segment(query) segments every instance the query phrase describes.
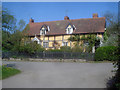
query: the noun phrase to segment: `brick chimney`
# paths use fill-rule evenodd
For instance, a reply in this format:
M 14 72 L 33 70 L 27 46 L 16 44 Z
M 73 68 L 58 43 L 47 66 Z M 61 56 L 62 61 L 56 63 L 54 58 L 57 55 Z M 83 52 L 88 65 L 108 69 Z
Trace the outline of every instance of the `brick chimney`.
M 94 13 L 93 16 L 93 18 L 98 18 L 98 14 L 96 13 Z
M 29 22 L 30 23 L 34 23 L 34 20 L 31 18 Z
M 69 20 L 69 18 L 70 17 L 66 16 L 65 15 L 64 20 Z

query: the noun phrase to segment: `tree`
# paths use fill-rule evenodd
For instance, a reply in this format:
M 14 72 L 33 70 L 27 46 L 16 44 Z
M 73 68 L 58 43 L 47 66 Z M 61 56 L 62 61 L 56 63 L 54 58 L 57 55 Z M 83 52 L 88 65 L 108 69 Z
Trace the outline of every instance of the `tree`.
M 119 53 L 120 51 L 120 24 L 119 26 L 120 23 L 118 23 L 118 16 L 115 15 L 111 13 L 105 13 L 105 15 L 104 15 L 106 18 L 107 25 L 106 34 L 108 38 L 108 39 L 104 41 L 103 46 L 118 46 L 118 50 L 116 54 L 114 55 L 118 55 L 119 59 L 118 57 L 118 60 L 117 60 L 113 63 L 116 67 L 117 65 L 117 69 L 116 74 L 113 78 L 112 76 L 112 82 L 113 80 L 112 84 L 109 85 L 110 89 L 111 90 L 114 88 L 114 89 L 119 90 L 120 88 L 120 59 L 119 61 L 120 57 Z
M 18 29 L 19 31 L 23 31 L 24 29 L 25 24 L 26 24 L 24 20 L 22 19 L 21 19 L 18 24 Z
M 8 50 L 7 51 L 12 49 L 13 47 L 13 46 L 10 41 L 10 38 L 9 38 L 11 34 L 10 33 L 6 31 L 2 31 L 2 50 L 4 51 Z
M 16 18 L 12 15 L 10 13 L 7 9 L 3 8 L 2 15 L 2 30 L 6 31 L 7 32 L 14 32 L 14 31 L 16 28 Z
M 19 52 L 23 52 L 24 54 L 24 52 L 28 54 L 35 54 L 37 52 L 43 52 L 45 50 L 41 45 L 31 41 L 31 42 L 25 44 L 27 45 L 21 45 L 20 50 L 19 48 Z
M 7 9 L 3 8 L 2 13 L 2 49 L 5 50 L 11 50 L 13 46 L 12 45 L 10 41 L 11 32 L 15 30 L 16 26 L 16 20 L 13 15 L 11 15 Z
M 82 35 L 80 39 L 80 35 L 74 35 L 74 36 L 69 38 L 68 40 L 74 42 L 72 41 L 76 41 L 75 47 L 80 47 L 81 46 L 85 48 L 84 42 L 86 41 L 88 42 L 88 46 L 89 50 L 88 52 L 92 52 L 93 45 L 94 47 L 95 45 L 99 40 L 100 42 L 100 37 L 99 39 L 96 35 L 92 34 L 90 34 L 86 36 L 84 35 Z M 82 42 L 83 40 L 83 43 L 80 45 L 79 45 L 81 40 Z
M 22 42 L 23 35 L 21 31 L 24 27 L 25 23 L 25 21 L 24 20 L 20 20 L 17 26 L 16 25 L 16 18 L 12 15 L 10 13 L 7 9 L 3 9 L 2 14 L 2 40 L 3 38 L 2 43 L 2 49 L 5 50 L 9 50 L 7 51 L 12 50 L 18 50 L 20 46 L 21 40 Z
M 112 26 L 113 25 L 117 23 L 118 21 L 118 16 L 113 13 L 112 13 L 108 11 L 103 15 L 106 19 L 106 27 Z
M 10 41 L 13 46 L 12 50 L 15 51 L 19 51 L 21 44 L 23 36 L 24 37 L 22 33 L 23 32 L 21 32 L 18 30 L 10 36 Z
M 102 47 L 103 46 L 118 46 L 118 35 L 120 34 L 120 30 L 118 29 L 119 27 L 118 23 L 117 16 L 109 12 L 108 14 L 108 12 L 104 14 L 104 17 L 106 17 L 106 22 L 107 26 L 106 30 L 104 34 L 104 39 Z
M 74 42 L 72 41 L 76 41 L 75 46 L 79 46 L 79 45 L 81 38 L 80 40 L 80 35 L 75 35 L 69 38 L 68 39 L 68 40 Z
M 54 41 L 53 44 L 54 49 L 56 49 L 60 48 L 60 44 L 56 41 Z

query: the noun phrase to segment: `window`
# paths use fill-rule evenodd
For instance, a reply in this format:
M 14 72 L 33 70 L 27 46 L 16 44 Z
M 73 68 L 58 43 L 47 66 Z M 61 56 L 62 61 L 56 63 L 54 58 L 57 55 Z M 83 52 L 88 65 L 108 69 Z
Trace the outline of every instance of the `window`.
M 68 34 L 71 34 L 71 28 L 68 28 Z
M 50 27 L 46 25 L 43 25 L 40 30 L 40 35 L 45 35 L 46 33 L 46 32 L 50 31 Z
M 69 27 L 66 29 L 66 33 L 68 34 L 72 34 L 73 30 L 73 28 Z
M 45 29 L 43 30 L 42 28 L 41 33 L 43 35 L 45 35 L 45 31 L 46 33 Z
M 43 26 L 42 27 L 40 30 L 40 35 L 45 35 L 46 33 L 46 28 L 47 27 Z
M 48 48 L 49 47 L 48 43 L 49 44 L 48 42 L 43 42 L 43 46 L 44 48 Z
M 72 34 L 74 29 L 73 25 L 69 24 L 66 29 L 66 33 L 68 34 Z
M 63 46 L 68 46 L 68 42 L 63 42 Z

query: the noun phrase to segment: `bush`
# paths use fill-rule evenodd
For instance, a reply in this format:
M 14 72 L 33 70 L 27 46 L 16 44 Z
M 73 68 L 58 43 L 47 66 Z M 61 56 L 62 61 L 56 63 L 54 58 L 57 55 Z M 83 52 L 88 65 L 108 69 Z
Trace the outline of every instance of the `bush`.
M 68 46 L 63 46 L 61 47 L 59 48 L 61 49 L 49 49 L 45 51 L 52 52 L 70 52 L 71 50 L 72 49 Z
M 61 49 L 60 50 L 64 52 L 70 52 L 71 51 L 71 47 L 67 46 L 63 46 L 59 48 Z
M 40 45 L 33 42 L 32 42 L 30 43 L 29 43 L 23 46 L 21 46 L 19 52 L 24 52 L 29 54 L 33 54 L 37 52 L 43 52 L 45 49 Z
M 83 48 L 79 46 L 76 46 L 72 48 L 72 52 L 83 52 Z
M 45 51 L 49 52 L 61 52 L 61 50 L 59 49 L 49 49 Z
M 118 59 L 118 55 L 116 54 L 118 49 L 117 47 L 113 46 L 103 46 L 105 47 L 101 47 L 97 48 L 96 52 L 95 53 L 95 60 L 97 61 L 101 61 L 106 60 L 113 61 Z

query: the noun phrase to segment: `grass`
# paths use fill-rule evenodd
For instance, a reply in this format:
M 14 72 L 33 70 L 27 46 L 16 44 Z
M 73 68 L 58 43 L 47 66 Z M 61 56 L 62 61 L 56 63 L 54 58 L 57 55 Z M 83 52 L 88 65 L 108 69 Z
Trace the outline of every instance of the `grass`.
M 17 74 L 21 72 L 20 70 L 10 67 L 7 67 L 3 66 L 1 67 L 0 68 L 0 79 L 4 79 Z M 1 71 L 2 71 L 2 72 L 1 73 Z

